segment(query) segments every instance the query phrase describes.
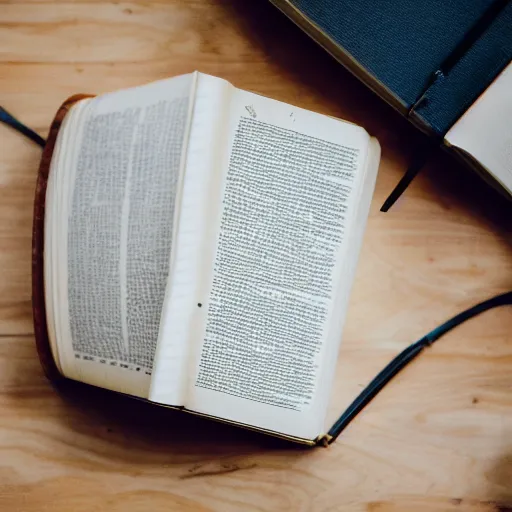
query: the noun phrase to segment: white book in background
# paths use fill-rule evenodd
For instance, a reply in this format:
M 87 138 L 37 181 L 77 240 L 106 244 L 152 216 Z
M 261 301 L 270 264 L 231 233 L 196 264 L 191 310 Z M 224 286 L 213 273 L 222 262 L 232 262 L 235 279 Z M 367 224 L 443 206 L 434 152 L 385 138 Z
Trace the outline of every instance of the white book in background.
M 483 166 L 502 187 L 512 195 L 512 62 L 500 74 L 478 99 L 455 124 L 448 132 L 445 137 L 445 142 L 468 153 Z
M 46 315 L 52 355 L 61 374 L 69 378 L 311 444 L 319 440 L 328 429 L 325 418 L 348 300 L 375 182 L 380 154 L 379 144 L 358 126 L 240 90 L 220 78 L 194 73 L 77 102 L 66 115 L 53 153 L 46 196 L 44 259 Z

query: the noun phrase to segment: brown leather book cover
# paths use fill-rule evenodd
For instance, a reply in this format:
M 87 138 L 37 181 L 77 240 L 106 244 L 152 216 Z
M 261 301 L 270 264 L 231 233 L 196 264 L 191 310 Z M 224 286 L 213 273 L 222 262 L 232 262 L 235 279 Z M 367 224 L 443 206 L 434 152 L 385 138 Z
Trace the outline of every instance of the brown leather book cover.
M 66 115 L 74 104 L 91 95 L 74 95 L 64 102 L 57 112 L 51 125 L 47 141 L 44 148 L 39 167 L 35 192 L 32 243 L 32 295 L 34 330 L 37 351 L 45 374 L 51 380 L 63 379 L 56 365 L 51 350 L 48 335 L 46 315 L 44 284 L 44 224 L 46 191 L 52 157 L 60 128 Z

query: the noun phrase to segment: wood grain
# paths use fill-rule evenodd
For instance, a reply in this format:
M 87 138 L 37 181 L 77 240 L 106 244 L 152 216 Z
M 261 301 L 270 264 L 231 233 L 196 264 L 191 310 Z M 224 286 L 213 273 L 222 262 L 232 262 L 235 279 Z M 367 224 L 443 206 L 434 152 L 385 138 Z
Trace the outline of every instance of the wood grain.
M 32 333 L 30 297 L 30 248 L 32 201 L 40 149 L 0 125 L 0 429 L 0 510 L 13 512 L 68 511 L 288 511 L 498 511 L 512 508 L 512 311 L 504 308 L 486 313 L 447 335 L 393 382 L 329 449 L 306 450 L 260 435 L 176 413 L 74 383 L 57 390 L 44 379 L 36 355 Z M 44 135 L 60 102 L 76 92 L 97 93 L 196 70 L 227 78 L 237 86 L 361 124 L 381 141 L 383 158 L 347 321 L 330 412 L 333 418 L 393 355 L 449 316 L 482 299 L 512 288 L 512 207 L 468 171 L 443 154 L 438 154 L 389 214 L 380 214 L 378 208 L 409 162 L 419 137 L 405 121 L 355 80 L 266 2 L 235 0 L 152 0 L 124 3 L 100 0 L 68 1 L 0 1 L 0 96 L 2 105 Z

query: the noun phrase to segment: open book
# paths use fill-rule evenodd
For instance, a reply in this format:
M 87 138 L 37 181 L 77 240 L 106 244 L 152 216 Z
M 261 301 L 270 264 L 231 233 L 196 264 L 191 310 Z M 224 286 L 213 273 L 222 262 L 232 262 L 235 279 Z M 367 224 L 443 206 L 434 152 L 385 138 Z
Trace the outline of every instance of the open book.
M 360 127 L 237 89 L 222 79 L 195 73 L 78 101 L 67 111 L 51 149 L 44 210 L 36 215 L 34 237 L 38 237 L 37 218 L 44 217 L 44 320 L 51 356 L 58 371 L 65 377 L 314 445 L 329 428 L 324 423 L 348 299 L 375 182 L 380 154 L 379 144 Z

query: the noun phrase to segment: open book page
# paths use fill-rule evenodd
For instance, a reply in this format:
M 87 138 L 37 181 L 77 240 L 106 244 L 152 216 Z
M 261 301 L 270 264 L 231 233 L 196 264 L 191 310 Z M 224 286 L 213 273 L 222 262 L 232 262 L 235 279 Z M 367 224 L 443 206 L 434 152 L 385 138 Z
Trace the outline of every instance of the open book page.
M 365 227 L 356 224 L 358 203 L 364 189 L 369 137 L 362 128 L 242 91 L 236 91 L 231 102 L 229 131 L 230 149 L 224 162 L 223 201 L 217 219 L 218 240 L 212 268 L 209 293 L 204 298 L 205 308 L 197 314 L 204 327 L 202 339 L 194 355 L 194 365 L 185 406 L 193 410 L 297 437 L 312 439 L 323 431 L 328 389 L 336 356 L 341 334 L 342 314 L 336 307 L 346 307 L 340 299 L 347 294 L 353 276 L 347 272 L 350 251 L 358 252 L 357 247 L 350 245 L 356 230 Z M 374 183 L 368 183 L 371 195 Z
M 59 372 L 64 373 L 60 359 L 61 355 L 58 348 L 57 339 L 59 335 L 60 326 L 56 317 L 60 309 L 59 298 L 58 294 L 59 290 L 58 282 L 59 276 L 59 262 L 57 257 L 60 240 L 57 234 L 59 228 L 60 208 L 63 185 L 62 180 L 66 180 L 64 163 L 66 154 L 62 151 L 72 144 L 70 136 L 78 133 L 77 121 L 80 117 L 79 113 L 85 105 L 85 101 L 75 105 L 71 112 L 67 114 L 62 123 L 52 157 L 51 168 L 48 178 L 45 201 L 45 208 L 44 273 L 44 288 L 48 336 L 53 357 Z M 59 197 L 56 196 L 59 191 Z
M 329 386 L 329 380 L 340 339 L 342 312 L 333 309 L 345 305 L 338 299 L 347 293 L 352 276 L 345 273 L 351 251 L 358 252 L 351 242 L 356 231 L 365 226 L 356 222 L 363 189 L 371 195 L 376 168 L 371 179 L 365 180 L 370 139 L 362 128 L 242 91 L 232 90 L 227 119 L 217 127 L 227 135 L 217 166 L 210 170 L 215 176 L 199 198 L 209 204 L 208 214 L 196 228 L 207 236 L 208 244 L 198 245 L 202 258 L 197 263 L 194 293 L 186 298 L 191 308 L 183 331 L 189 350 L 188 383 L 185 407 L 190 410 L 306 439 L 312 439 L 322 432 L 327 397 L 320 396 Z M 157 375 L 166 368 L 164 361 L 157 357 Z M 369 203 L 367 199 L 363 209 L 366 218 Z M 179 329 L 179 318 L 175 317 L 174 328 Z
M 170 271 L 175 213 L 179 208 L 183 156 L 192 106 L 196 75 L 187 75 L 82 101 L 72 109 L 59 135 L 57 153 L 52 165 L 49 187 L 49 245 L 45 246 L 45 259 L 48 263 L 47 290 L 53 297 L 53 347 L 57 346 L 59 366 L 67 377 L 106 388 L 143 397 L 148 397 L 152 369 L 168 275 Z
M 487 89 L 461 118 L 448 132 L 445 137 L 445 141 L 451 145 L 462 149 L 471 155 L 482 164 L 495 179 L 512 195 L 512 64 L 509 64 Z

